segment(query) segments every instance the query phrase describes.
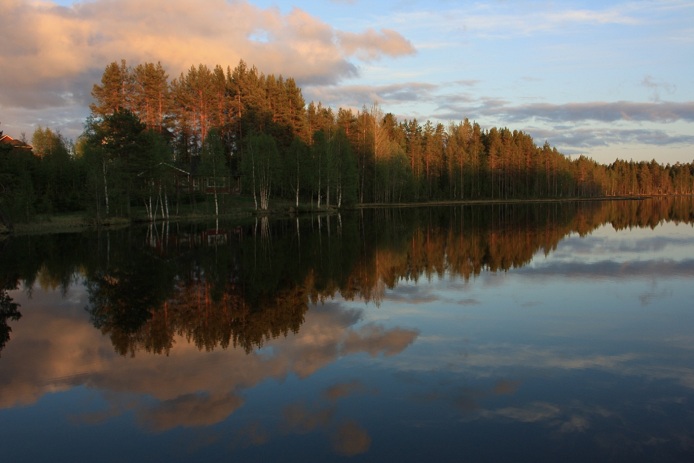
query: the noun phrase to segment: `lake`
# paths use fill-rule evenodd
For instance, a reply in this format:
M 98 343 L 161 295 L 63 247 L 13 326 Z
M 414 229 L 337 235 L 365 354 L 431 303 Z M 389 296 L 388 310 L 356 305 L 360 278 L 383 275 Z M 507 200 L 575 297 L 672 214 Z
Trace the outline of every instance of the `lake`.
M 42 462 L 193 461 L 304 462 L 313 461 L 674 462 L 694 462 L 694 199 L 687 197 L 626 201 L 570 202 L 361 210 L 328 217 L 289 217 L 246 224 L 164 224 L 107 231 L 4 238 L 0 240 L 0 443 L 4 461 Z

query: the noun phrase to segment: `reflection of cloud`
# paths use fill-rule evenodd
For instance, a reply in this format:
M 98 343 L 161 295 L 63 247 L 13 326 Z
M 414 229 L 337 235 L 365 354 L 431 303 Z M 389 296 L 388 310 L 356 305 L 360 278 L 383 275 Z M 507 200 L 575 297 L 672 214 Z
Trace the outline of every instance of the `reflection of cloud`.
M 326 428 L 334 416 L 334 409 L 331 408 L 314 411 L 307 409 L 305 405 L 301 404 L 292 404 L 283 409 L 283 415 L 285 426 L 293 432 L 302 434 L 311 432 L 318 428 Z
M 345 455 L 355 455 L 367 451 L 370 445 L 371 440 L 368 434 L 357 423 L 350 421 L 345 422 L 334 428 L 337 406 L 336 401 L 364 389 L 363 384 L 358 381 L 334 384 L 326 390 L 323 395 L 329 402 L 326 408 L 312 408 L 303 403 L 297 403 L 291 404 L 284 408 L 283 414 L 282 432 L 304 434 L 323 429 L 327 430 L 332 429 L 332 436 L 333 446 L 336 452 Z
M 528 347 L 509 347 L 500 349 L 492 348 L 492 350 L 485 349 L 473 355 L 467 356 L 465 360 L 466 365 L 495 367 L 513 365 L 565 370 L 586 369 L 592 368 L 612 370 L 620 368 L 629 363 L 637 361 L 641 358 L 636 354 L 600 355 L 584 356 L 576 355 L 572 356 L 566 352 L 549 349 L 545 350 Z
M 694 259 L 687 259 L 680 261 L 665 259 L 660 260 L 619 262 L 606 260 L 593 263 L 573 262 L 559 262 L 530 267 L 525 267 L 514 270 L 514 274 L 538 277 L 560 276 L 559 277 L 598 279 L 605 278 L 624 278 L 645 277 L 674 278 L 672 277 L 689 278 L 694 277 Z
M 235 444 L 244 447 L 251 445 L 261 445 L 265 443 L 269 440 L 269 436 L 267 432 L 259 422 L 252 422 L 238 431 L 235 437 Z
M 510 395 L 515 393 L 520 385 L 520 381 L 506 380 L 504 379 L 497 382 L 493 390 L 494 394 L 501 395 Z
M 555 405 L 544 402 L 536 402 L 523 407 L 508 407 L 491 411 L 485 411 L 480 415 L 487 417 L 501 417 L 510 419 L 516 421 L 527 423 L 532 423 L 542 421 L 546 421 L 559 415 L 561 409 Z
M 366 430 L 353 421 L 349 421 L 338 427 L 333 437 L 333 445 L 336 452 L 343 455 L 350 456 L 356 455 L 367 452 L 371 443 L 371 439 Z
M 21 330 L 8 348 L 0 364 L 0 408 L 33 403 L 46 393 L 81 385 L 101 389 L 111 408 L 106 413 L 94 414 L 81 418 L 93 420 L 106 419 L 128 410 L 143 409 L 138 414 L 141 423 L 154 430 L 164 430 L 179 426 L 204 426 L 222 421 L 243 404 L 238 393 L 270 378 L 281 379 L 289 375 L 306 376 L 330 364 L 342 356 L 364 352 L 373 355 L 395 355 L 411 344 L 418 335 L 418 331 L 399 328 L 388 329 L 375 324 L 353 327 L 362 318 L 359 310 L 344 310 L 339 304 L 327 303 L 308 311 L 304 324 L 297 334 L 272 340 L 266 344 L 270 349 L 247 355 L 244 350 L 230 349 L 202 353 L 182 337 L 176 337 L 168 357 L 141 352 L 134 358 L 119 357 L 115 354 L 108 338 L 104 337 L 88 323 L 79 298 L 72 302 L 63 300 L 60 304 L 69 304 L 71 310 L 52 310 L 56 302 L 50 298 L 58 293 L 48 293 L 36 288 L 32 299 L 22 300 L 20 294 L 13 296 L 21 302 L 26 313 Z M 337 385 L 327 391 L 327 395 L 336 398 L 359 389 L 359 383 Z M 117 398 L 126 393 L 132 397 L 148 397 L 157 400 L 152 406 L 151 400 L 138 399 L 122 402 Z
M 222 421 L 242 405 L 243 400 L 237 396 L 231 395 L 216 398 L 200 394 L 186 394 L 169 401 L 165 401 L 150 409 L 144 409 L 138 413 L 141 422 L 149 429 L 157 431 L 164 431 L 177 426 L 193 427 L 210 425 Z
M 565 410 L 555 404 L 544 402 L 534 402 L 522 406 L 508 407 L 492 410 L 483 410 L 478 414 L 478 418 L 485 419 L 498 419 L 498 418 L 525 423 L 537 423 L 546 425 L 555 428 L 562 433 L 576 433 L 583 432 L 590 427 L 590 423 L 589 416 L 607 417 L 611 414 L 601 409 L 596 409 L 592 410 L 576 405 Z
M 367 352 L 373 356 L 381 354 L 388 356 L 396 355 L 403 350 L 414 341 L 418 334 L 416 330 L 409 330 L 397 328 L 387 330 L 381 326 L 373 325 L 368 325 L 357 331 L 351 331 L 345 340 L 343 353 L 347 354 L 359 352 Z
M 669 247 L 690 247 L 694 246 L 694 240 L 690 238 L 663 236 L 646 237 L 630 240 L 609 239 L 605 237 L 598 237 L 594 236 L 588 237 L 572 236 L 562 240 L 558 251 L 568 255 L 575 253 L 588 254 L 613 254 L 618 253 L 620 254 L 629 253 L 640 256 L 650 252 L 661 252 Z
M 477 391 L 468 391 L 466 390 L 455 398 L 453 402 L 455 406 L 458 410 L 464 414 L 469 414 L 476 411 L 480 409 L 479 399 L 481 398 L 481 394 Z
M 16 334 L 3 352 L 3 356 L 0 362 L 0 409 L 20 405 L 27 405 L 37 401 L 44 393 L 61 391 L 82 383 L 95 371 L 105 368 L 116 357 L 105 338 L 86 321 L 86 317 L 77 317 L 71 307 L 83 307 L 86 303 L 86 296 L 83 291 L 74 288 L 70 290 L 70 297 L 76 302 L 68 303 L 62 300 L 58 305 L 61 310 L 46 310 L 47 307 L 56 307 L 53 298 L 39 288 L 33 288 L 30 299 L 24 291 L 12 291 L 12 298 L 22 306 L 22 324 L 15 329 Z
M 689 360 L 694 340 L 683 336 L 661 340 L 667 348 L 667 358 L 660 358 L 654 353 L 647 354 L 639 353 L 627 353 L 612 355 L 582 355 L 559 349 L 542 349 L 525 346 L 485 346 L 472 353 L 467 353 L 462 361 L 458 354 L 440 357 L 438 361 L 451 365 L 460 365 L 464 370 L 476 369 L 478 374 L 508 368 L 515 370 L 524 369 L 529 371 L 552 370 L 560 371 L 583 370 L 593 369 L 624 377 L 643 377 L 655 380 L 673 381 L 689 389 L 694 389 L 694 369 L 689 366 Z M 412 364 L 408 366 L 414 370 L 429 370 L 432 366 L 427 364 L 417 365 Z
M 431 292 L 428 288 L 420 286 L 401 286 L 389 292 L 383 297 L 383 301 L 388 301 L 403 304 L 411 304 L 416 305 L 439 301 L 439 297 Z
M 590 426 L 588 419 L 582 416 L 574 415 L 569 418 L 569 420 L 561 424 L 560 431 L 566 433 L 578 432 L 582 432 L 589 428 Z
M 338 400 L 338 399 L 352 395 L 352 394 L 365 391 L 364 385 L 359 381 L 351 381 L 353 382 L 342 383 L 336 384 L 330 387 L 324 392 L 324 396 L 328 399 L 332 401 Z

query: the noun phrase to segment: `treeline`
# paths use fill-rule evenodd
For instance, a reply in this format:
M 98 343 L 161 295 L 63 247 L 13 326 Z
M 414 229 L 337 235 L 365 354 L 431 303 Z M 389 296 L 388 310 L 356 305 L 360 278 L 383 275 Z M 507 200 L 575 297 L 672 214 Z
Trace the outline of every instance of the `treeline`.
M 193 204 L 206 197 L 219 214 L 224 194 L 240 192 L 253 197 L 256 209 L 268 209 L 274 197 L 319 207 L 339 207 L 356 203 L 388 203 L 441 200 L 549 198 L 686 194 L 694 192 L 694 164 L 661 165 L 656 162 L 617 161 L 605 166 L 584 157 L 570 159 L 545 142 L 541 147 L 525 132 L 503 128 L 484 129 L 467 119 L 447 124 L 398 119 L 377 107 L 334 110 L 319 103 L 306 103 L 294 79 L 264 73 L 242 61 L 234 68 L 195 66 L 171 80 L 161 64 L 147 63 L 132 66 L 123 61 L 109 64 L 92 92 L 94 99 L 84 133 L 73 147 L 49 129 L 40 128 L 33 136 L 34 158 L 9 159 L 7 154 L 2 155 L 3 195 L 14 217 L 28 217 L 31 213 L 87 209 L 99 218 L 114 215 L 132 216 L 132 205 L 144 208 L 149 219 L 169 214 L 181 204 Z

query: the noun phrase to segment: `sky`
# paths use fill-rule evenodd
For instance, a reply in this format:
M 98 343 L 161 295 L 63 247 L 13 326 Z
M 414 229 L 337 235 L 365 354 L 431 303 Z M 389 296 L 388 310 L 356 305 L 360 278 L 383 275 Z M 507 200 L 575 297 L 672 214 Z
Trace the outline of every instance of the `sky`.
M 489 1 L 405 0 L 327 0 L 321 1 L 249 0 L 0 0 L 0 130 L 18 139 L 23 133 L 29 139 L 38 126 L 59 131 L 69 139 L 77 139 L 88 115 L 92 89 L 109 63 L 123 59 L 132 65 L 160 61 L 172 80 L 193 65 L 235 67 L 241 59 L 265 73 L 295 78 L 307 102 L 320 102 L 325 106 L 359 109 L 377 102 L 385 113 L 393 113 L 398 119 L 450 123 L 468 118 L 484 128 L 504 127 L 529 133 L 540 146 L 546 141 L 569 157 L 584 155 L 606 165 L 617 159 L 666 163 L 694 162 L 694 1 L 586 1 L 502 0 Z

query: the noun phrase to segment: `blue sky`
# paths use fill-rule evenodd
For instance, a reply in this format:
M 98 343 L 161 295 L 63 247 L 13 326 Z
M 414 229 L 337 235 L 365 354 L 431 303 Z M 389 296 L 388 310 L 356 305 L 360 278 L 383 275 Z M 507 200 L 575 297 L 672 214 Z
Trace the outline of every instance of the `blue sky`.
M 161 61 L 172 78 L 197 63 L 235 67 L 240 58 L 266 72 L 296 77 L 307 101 L 319 101 L 328 106 L 359 108 L 377 101 L 384 111 L 403 119 L 449 123 L 468 117 L 484 127 L 503 126 L 528 132 L 540 144 L 547 140 L 568 156 L 583 154 L 606 164 L 617 159 L 652 160 L 667 163 L 694 161 L 694 2 L 675 0 L 651 1 L 489 1 L 485 2 L 393 0 L 385 1 L 344 0 L 305 2 L 276 1 L 174 0 L 94 0 L 89 2 L 0 0 L 4 13 L 0 19 L 0 29 L 8 32 L 0 54 L 0 131 L 31 134 L 37 125 L 52 127 L 73 138 L 78 135 L 88 111 L 91 86 L 98 81 L 107 63 L 125 58 L 132 64 Z

